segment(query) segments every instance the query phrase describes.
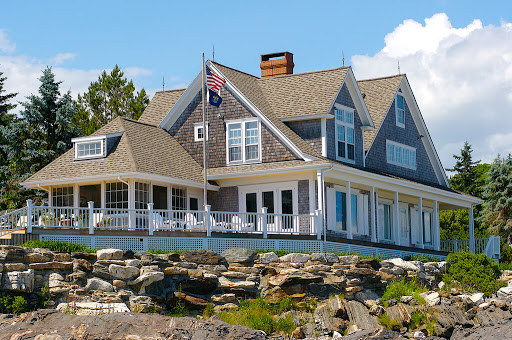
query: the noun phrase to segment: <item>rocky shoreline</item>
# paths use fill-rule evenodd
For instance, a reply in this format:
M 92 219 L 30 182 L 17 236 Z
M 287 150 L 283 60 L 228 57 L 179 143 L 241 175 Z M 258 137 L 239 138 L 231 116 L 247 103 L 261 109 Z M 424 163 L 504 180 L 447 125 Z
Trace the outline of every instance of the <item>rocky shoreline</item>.
M 487 297 L 482 293 L 470 294 L 459 289 L 443 289 L 442 277 L 449 265 L 446 261 L 423 263 L 418 261 L 362 259 L 355 255 L 339 256 L 329 253 L 300 254 L 292 253 L 279 257 L 273 252 L 259 254 L 249 249 L 230 249 L 220 254 L 207 250 L 162 254 L 105 249 L 94 253 L 55 253 L 45 249 L 0 246 L 1 292 L 24 296 L 32 309 L 39 305 L 46 286 L 50 295 L 45 305 L 56 310 L 41 310 L 14 317 L 2 316 L 0 328 L 10 332 L 0 335 L 1 339 L 92 339 L 103 338 L 144 339 L 216 339 L 222 337 L 228 339 L 289 339 L 285 334 L 266 334 L 242 326 L 225 324 L 216 314 L 208 319 L 201 316 L 201 311 L 209 306 L 217 313 L 237 310 L 242 300 L 260 297 L 271 303 L 291 298 L 299 306 L 315 306 L 286 312 L 274 317 L 292 319 L 296 326 L 292 336 L 298 339 L 312 338 L 377 339 L 421 338 L 430 333 L 442 338 L 463 339 L 483 339 L 485 334 L 503 332 L 510 329 L 512 292 L 512 286 L 501 288 L 495 296 Z M 412 279 L 429 290 L 417 296 L 401 296 L 399 301 L 389 300 L 384 307 L 381 297 L 387 285 L 403 278 Z M 161 315 L 170 312 L 177 301 L 182 302 L 189 311 L 190 316 L 198 315 L 205 320 L 194 318 L 174 318 Z M 421 314 L 427 318 L 413 327 L 415 316 Z M 501 280 L 512 281 L 512 272 L 505 271 Z M 98 324 L 105 325 L 109 323 L 120 325 L 113 328 L 103 327 L 104 337 Z M 382 329 L 383 315 L 392 331 Z M 153 329 L 150 336 L 150 324 L 164 328 Z

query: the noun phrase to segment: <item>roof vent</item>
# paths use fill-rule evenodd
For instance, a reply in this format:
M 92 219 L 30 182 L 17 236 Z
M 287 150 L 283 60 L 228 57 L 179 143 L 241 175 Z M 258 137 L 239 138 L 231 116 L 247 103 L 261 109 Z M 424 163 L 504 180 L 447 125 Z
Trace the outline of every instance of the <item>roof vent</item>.
M 261 71 L 261 78 L 268 78 L 276 76 L 289 74 L 293 74 L 294 63 L 293 60 L 293 54 L 289 52 L 282 52 L 278 53 L 267 54 L 261 55 L 261 61 L 260 65 Z

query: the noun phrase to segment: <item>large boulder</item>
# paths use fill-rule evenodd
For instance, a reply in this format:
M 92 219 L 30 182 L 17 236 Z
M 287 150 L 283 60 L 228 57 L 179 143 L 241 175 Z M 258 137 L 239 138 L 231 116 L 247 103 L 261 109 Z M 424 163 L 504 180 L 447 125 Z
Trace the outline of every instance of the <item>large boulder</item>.
M 312 260 L 315 261 L 328 264 L 334 263 L 338 263 L 339 261 L 339 259 L 337 255 L 333 253 L 314 253 L 310 256 L 312 256 Z
M 73 302 L 71 303 L 62 303 L 57 306 L 57 310 L 66 313 L 71 313 L 77 315 L 100 315 L 114 313 L 123 313 L 130 312 L 130 310 L 125 303 L 109 303 L 87 302 Z M 44 339 L 49 339 L 45 337 Z
M 136 279 L 128 283 L 131 287 L 139 293 L 137 294 L 146 294 L 146 287 L 156 282 L 163 280 L 165 276 L 163 272 L 151 269 L 146 269 L 143 267 L 141 271 L 141 275 Z
M 118 249 L 114 249 L 108 248 L 110 249 L 104 249 L 98 250 L 96 254 L 97 256 L 97 260 L 121 260 L 123 257 L 123 250 Z
M 388 264 L 392 264 L 392 265 L 400 268 L 406 271 L 414 271 L 416 272 L 420 271 L 420 267 L 419 267 L 415 264 L 413 262 L 402 260 L 404 259 L 398 258 L 394 258 L 392 259 L 388 259 L 381 262 L 381 265 L 385 266 Z
M 508 287 L 503 287 L 498 290 L 497 293 L 498 298 L 505 300 L 510 301 L 512 300 L 512 286 L 506 286 Z
M 4 291 L 12 292 L 16 292 L 31 293 L 34 289 L 35 277 L 33 269 L 29 269 L 25 271 L 13 271 L 4 273 L 4 279 L 2 287 Z M 0 278 L 1 280 L 1 273 Z
M 264 253 L 260 254 L 259 259 L 261 263 L 266 264 L 275 262 L 279 262 L 279 257 L 273 252 L 266 252 L 268 253 Z
M 109 267 L 109 272 L 112 276 L 114 278 L 124 280 L 130 280 L 134 278 L 139 275 L 139 268 L 131 266 L 123 266 L 115 264 L 111 264 Z
M 291 253 L 280 257 L 280 261 L 282 262 L 301 263 L 305 263 L 311 260 L 312 256 L 310 254 L 298 253 Z
M 232 248 L 228 249 L 221 253 L 221 257 L 222 255 L 230 265 L 232 263 L 237 263 L 247 265 L 254 263 L 258 256 L 258 253 L 254 250 L 242 248 Z
M 180 255 L 180 259 L 186 262 L 190 262 L 198 264 L 215 265 L 221 263 L 223 258 L 214 251 L 205 249 L 195 250 L 188 251 Z
M 85 288 L 87 290 L 94 290 L 106 292 L 113 292 L 114 290 L 113 285 L 108 282 L 98 278 L 92 278 L 87 280 L 87 284 Z
M 368 311 L 362 303 L 355 301 L 345 301 L 345 307 L 348 318 L 351 323 L 352 324 L 357 326 L 357 328 L 365 330 L 366 329 L 372 329 L 379 328 L 380 325 L 376 317 L 369 314 Z

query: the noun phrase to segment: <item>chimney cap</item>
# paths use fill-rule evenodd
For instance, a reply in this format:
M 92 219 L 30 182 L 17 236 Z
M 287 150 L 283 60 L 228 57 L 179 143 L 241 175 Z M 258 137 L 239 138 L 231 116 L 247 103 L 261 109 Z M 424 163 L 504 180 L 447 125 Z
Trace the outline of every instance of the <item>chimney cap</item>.
M 293 56 L 293 53 L 287 52 L 289 51 L 285 51 L 283 52 L 279 52 L 266 54 L 262 54 L 261 56 L 261 60 L 263 61 L 267 61 L 271 59 L 281 57 L 285 57 L 288 55 Z

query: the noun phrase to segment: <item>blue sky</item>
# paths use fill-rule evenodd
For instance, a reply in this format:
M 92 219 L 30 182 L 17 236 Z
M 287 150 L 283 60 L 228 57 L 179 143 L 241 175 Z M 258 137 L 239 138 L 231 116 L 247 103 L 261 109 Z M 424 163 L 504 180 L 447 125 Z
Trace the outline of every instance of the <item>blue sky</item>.
M 444 165 L 452 166 L 451 154 L 457 153 L 465 139 L 469 139 L 479 157 L 489 162 L 498 152 L 505 154 L 512 151 L 512 134 L 503 128 L 492 127 L 512 111 L 512 93 L 508 71 L 495 71 L 499 79 L 490 79 L 486 86 L 499 86 L 504 90 L 493 94 L 499 103 L 491 112 L 504 111 L 484 126 L 487 137 L 482 136 L 482 124 L 476 120 L 477 113 L 487 109 L 484 101 L 470 102 L 472 84 L 487 75 L 472 79 L 463 78 L 476 66 L 511 65 L 512 47 L 501 51 L 502 45 L 512 43 L 512 1 L 483 2 L 479 1 L 278 1 L 267 2 L 229 1 L 210 2 L 132 1 L 7 1 L 2 4 L 2 19 L 0 23 L 0 71 L 8 77 L 7 90 L 20 92 L 19 100 L 37 89 L 37 78 L 45 65 L 53 66 L 58 78 L 64 81 L 63 89 L 70 89 L 74 95 L 83 92 L 101 71 L 119 64 L 139 88 L 144 87 L 151 95 L 162 86 L 162 75 L 166 80 L 166 89 L 186 86 L 200 69 L 201 51 L 209 58 L 214 44 L 216 61 L 252 74 L 259 75 L 259 54 L 288 50 L 294 54 L 295 73 L 341 66 L 342 51 L 347 65 L 353 65 L 356 76 L 360 79 L 396 73 L 396 62 L 399 58 L 403 71 L 407 73 Z M 451 71 L 462 66 L 449 57 L 461 52 L 464 68 L 438 82 L 439 75 L 431 76 L 431 68 L 446 67 Z M 481 64 L 475 63 L 483 41 L 495 53 L 481 56 Z M 461 133 L 449 134 L 446 124 L 458 124 Z M 441 92 L 453 91 L 456 96 L 445 97 L 439 92 L 428 89 L 444 87 Z M 475 111 L 475 121 L 468 119 L 468 110 Z M 470 88 L 460 92 L 455 87 L 461 84 Z M 440 97 L 450 105 L 440 105 L 435 97 Z M 458 106 L 451 102 L 460 95 Z M 489 134 L 496 137 L 494 141 L 489 140 Z

